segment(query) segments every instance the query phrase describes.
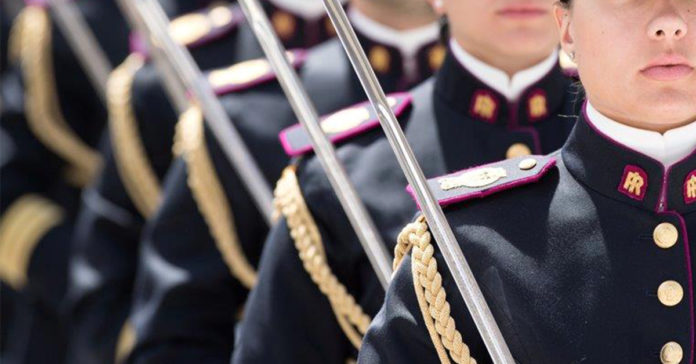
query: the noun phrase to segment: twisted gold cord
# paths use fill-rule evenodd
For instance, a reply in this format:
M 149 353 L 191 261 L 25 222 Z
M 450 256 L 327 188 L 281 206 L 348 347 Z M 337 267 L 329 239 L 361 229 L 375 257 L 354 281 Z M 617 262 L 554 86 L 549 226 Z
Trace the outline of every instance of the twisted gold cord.
M 304 268 L 323 294 L 328 298 L 339 324 L 353 345 L 359 349 L 361 345 L 362 337 L 366 332 L 371 320 L 335 276 L 328 265 L 320 234 L 315 222 L 304 201 L 293 167 L 287 167 L 284 172 L 276 187 L 274 204 L 277 210 L 281 211 L 286 220 L 290 235 L 294 241 Z
M 450 315 L 450 307 L 445 290 L 442 284 L 442 278 L 437 268 L 437 262 L 434 256 L 434 249 L 425 219 L 421 216 L 414 222 L 406 226 L 398 236 L 398 245 L 412 246 L 412 273 L 415 291 L 425 323 L 440 360 L 444 364 L 450 364 L 450 359 L 459 364 L 476 364 L 475 359 L 470 356 L 469 348 L 463 341 L 461 333 L 457 330 L 454 319 Z
M 188 167 L 188 184 L 195 200 L 214 238 L 215 243 L 231 273 L 235 277 L 246 287 L 250 289 L 255 285 L 257 278 L 256 272 L 245 256 L 238 237 L 234 223 L 234 218 L 225 193 L 217 175 L 206 146 L 203 123 L 203 118 L 200 108 L 192 107 L 181 115 L 180 120 L 177 126 L 176 141 L 174 147 L 175 153 L 182 155 Z
M 36 136 L 44 145 L 66 161 L 72 169 L 69 173 L 80 187 L 90 182 L 95 175 L 101 163 L 101 156 L 78 137 L 63 118 L 57 96 L 51 51 L 51 24 L 48 10 L 38 6 L 27 6 L 18 17 L 16 25 L 22 29 L 12 33 L 22 38 L 18 43 L 23 75 L 26 84 L 25 97 L 25 110 L 29 127 Z
M 132 85 L 135 74 L 144 64 L 143 58 L 136 54 L 130 54 L 125 61 L 112 72 L 107 83 L 107 94 L 109 117 L 109 127 L 117 169 L 127 192 L 136 207 L 145 218 L 150 217 L 155 211 L 160 201 L 161 195 L 161 189 L 159 180 L 150 163 L 139 133 L 132 104 Z
M 0 277 L 15 289 L 20 289 L 26 285 L 30 260 L 35 247 L 46 233 L 63 221 L 64 214 L 62 208 L 49 200 L 37 195 L 27 194 L 16 200 L 5 212 L 0 220 Z

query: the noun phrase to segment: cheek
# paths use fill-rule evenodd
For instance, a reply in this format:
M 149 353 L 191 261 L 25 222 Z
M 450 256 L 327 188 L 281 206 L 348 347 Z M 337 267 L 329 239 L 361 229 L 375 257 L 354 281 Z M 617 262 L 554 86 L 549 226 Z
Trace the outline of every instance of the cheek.
M 495 34 L 497 30 L 493 21 L 493 17 L 490 13 L 490 9 L 483 8 L 479 5 L 472 4 L 468 1 L 457 1 L 455 6 L 448 6 L 448 16 L 451 28 L 467 38 L 479 40 L 482 40 L 495 38 Z M 475 3 L 485 3 L 484 1 L 476 0 Z
M 478 0 L 472 1 L 450 0 L 447 9 L 448 16 L 453 23 L 456 23 L 468 28 L 475 28 L 479 26 L 485 25 L 486 19 L 489 19 L 490 9 L 482 5 L 483 1 Z
M 629 49 L 632 43 L 625 39 L 621 39 L 622 35 L 616 29 L 603 26 L 597 26 L 598 22 L 575 22 L 571 31 L 573 38 L 578 67 L 584 83 L 593 84 L 601 82 L 612 84 L 611 79 L 619 76 L 627 71 L 626 66 L 626 60 L 632 57 L 628 56 L 634 53 Z

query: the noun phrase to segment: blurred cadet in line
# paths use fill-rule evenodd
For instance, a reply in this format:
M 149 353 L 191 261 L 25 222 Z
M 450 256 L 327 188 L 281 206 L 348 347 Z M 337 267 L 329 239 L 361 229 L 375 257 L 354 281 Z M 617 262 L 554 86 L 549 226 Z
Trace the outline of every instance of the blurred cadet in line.
M 131 34 L 131 55 L 112 74 L 108 85 L 109 101 L 109 126 L 102 150 L 104 166 L 93 185 L 84 192 L 73 244 L 67 304 L 71 319 L 71 341 L 69 357 L 71 363 L 107 363 L 121 360 L 128 354 L 135 338 L 132 324 L 125 322 L 130 309 L 138 259 L 140 236 L 146 219 L 153 215 L 161 199 L 162 181 L 173 158 L 172 148 L 178 114 L 164 90 L 161 75 L 155 64 L 151 62 L 141 35 Z M 268 75 L 267 65 L 261 60 L 237 64 L 263 55 L 251 29 L 246 23 L 240 5 L 219 3 L 178 17 L 171 22 L 170 33 L 175 40 L 187 47 L 200 68 L 207 71 L 211 84 L 221 98 Z M 294 1 L 267 1 L 262 3 L 286 47 L 305 48 L 334 36 L 333 29 L 322 11 L 311 2 Z M 184 6 L 189 1 L 181 1 L 172 5 Z
M 0 128 L 2 132 L 2 156 L 0 168 L 0 276 L 3 286 L 19 292 L 10 318 L 3 313 L 3 328 L 9 337 L 2 354 L 2 363 L 59 363 L 63 361 L 67 334 L 64 318 L 59 311 L 65 293 L 69 245 L 81 189 L 91 181 L 101 163 L 101 157 L 95 149 L 102 130 L 105 112 L 97 93 L 63 34 L 58 31 L 47 4 L 41 0 L 28 3 L 15 18 L 9 41 L 9 63 L 2 74 Z M 127 52 L 127 29 L 113 1 L 75 1 L 76 5 L 112 64 L 120 62 Z

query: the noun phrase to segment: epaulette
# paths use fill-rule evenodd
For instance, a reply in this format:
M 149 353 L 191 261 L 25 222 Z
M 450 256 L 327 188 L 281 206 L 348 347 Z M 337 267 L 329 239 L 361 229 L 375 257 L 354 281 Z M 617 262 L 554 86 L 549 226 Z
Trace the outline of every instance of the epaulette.
M 321 118 L 321 125 L 324 132 L 332 143 L 337 143 L 379 127 L 379 121 L 378 116 L 369 102 L 364 102 L 354 106 L 343 109 L 327 116 Z M 302 155 L 313 150 L 310 137 L 301 125 L 297 124 L 285 129 L 278 135 L 286 154 L 292 157 Z M 387 99 L 396 117 L 399 117 L 410 105 L 412 101 L 412 96 L 408 93 L 394 93 L 387 96 Z
M 267 59 L 263 58 L 256 59 L 245 61 L 226 67 L 206 72 L 205 75 L 217 95 L 221 95 L 233 92 L 244 90 L 276 79 L 276 75 Z M 288 60 L 296 70 L 303 65 L 306 59 L 306 51 L 302 50 L 291 50 L 286 53 Z
M 486 165 L 477 167 L 430 179 L 426 182 L 439 204 L 443 207 L 468 200 L 485 197 L 492 194 L 539 181 L 544 175 L 556 165 L 556 153 L 545 156 L 533 155 L 509 159 Z M 409 185 L 406 190 L 415 199 L 414 189 Z
M 169 32 L 174 41 L 181 45 L 191 48 L 196 48 L 212 42 L 234 31 L 245 19 L 241 9 L 236 5 L 216 5 L 205 9 L 180 16 L 172 20 L 169 25 Z M 150 54 L 145 43 L 139 34 L 135 33 L 131 33 L 130 40 L 130 49 L 132 53 L 137 53 L 146 57 Z

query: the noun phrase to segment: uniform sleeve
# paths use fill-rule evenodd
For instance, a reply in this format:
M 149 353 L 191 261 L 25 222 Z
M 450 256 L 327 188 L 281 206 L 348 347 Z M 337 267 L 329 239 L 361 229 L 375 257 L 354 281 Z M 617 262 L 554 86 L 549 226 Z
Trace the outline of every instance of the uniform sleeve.
M 441 256 L 430 242 L 429 234 L 424 239 L 422 235 L 414 238 L 415 244 L 411 250 L 411 254 L 404 257 L 390 284 L 382 308 L 368 330 L 359 355 L 358 363 L 404 363 L 408 362 L 429 363 L 487 364 L 492 363 L 473 322 L 446 267 L 438 267 L 438 263 L 443 261 Z M 405 232 L 410 238 L 420 232 Z M 421 223 L 415 223 L 408 226 L 413 226 Z
M 94 185 L 84 190 L 74 233 L 69 270 L 69 285 L 66 304 L 70 320 L 71 340 L 69 354 L 69 363 L 113 363 L 116 356 L 116 346 L 129 310 L 137 265 L 138 246 L 143 219 L 137 212 L 128 198 L 115 167 L 112 156 L 111 144 L 107 143 L 104 149 L 105 165 Z
M 105 163 L 94 184 L 84 190 L 72 246 L 67 307 L 70 314 L 71 342 L 69 357 L 70 363 L 108 363 L 119 360 L 131 350 L 128 344 L 132 325 L 126 322 L 132 297 L 141 232 L 145 219 L 154 212 L 161 197 L 160 179 L 172 159 L 173 124 L 177 117 L 169 104 L 152 67 L 143 63 L 143 59 L 136 55 L 131 55 L 112 72 L 108 84 L 109 127 L 102 148 Z
M 438 356 L 430 338 L 421 313 L 415 293 L 414 288 L 411 267 L 411 257 L 406 255 L 389 286 L 383 306 L 372 322 L 364 339 L 357 362 L 362 364 L 385 363 L 407 363 L 411 362 L 426 363 L 440 363 Z
M 29 288 L 46 301 L 56 305 L 60 300 L 65 286 L 64 269 L 56 260 L 68 257 L 65 253 L 71 228 L 71 215 L 67 214 L 62 203 L 51 197 L 57 192 L 74 193 L 71 189 L 60 182 L 63 163 L 40 142 L 29 129 L 24 112 L 23 86 L 19 69 L 13 68 L 4 74 L 1 82 L 2 110 L 0 117 L 0 129 L 2 133 L 2 143 L 0 157 L 0 216 L 0 279 L 17 289 Z M 60 269 L 49 274 L 44 274 L 51 267 Z M 42 267 L 38 261 L 50 264 Z
M 183 114 L 177 128 L 176 150 L 182 156 L 174 162 L 165 180 L 162 204 L 145 230 L 133 317 L 136 330 L 136 346 L 132 362 L 151 362 L 163 358 L 174 358 L 172 362 L 190 362 L 203 359 L 207 362 L 229 362 L 235 337 L 235 327 L 243 313 L 248 290 L 256 280 L 255 264 L 259 259 L 263 240 L 268 232 L 268 228 L 247 190 L 222 150 L 205 127 L 200 112 L 193 108 Z M 260 163 L 268 169 L 272 163 Z
M 57 311 L 65 289 L 68 249 L 79 192 L 80 183 L 84 183 L 98 165 L 99 157 L 90 147 L 97 142 L 100 123 L 93 122 L 95 97 L 76 100 L 77 95 L 83 96 L 86 80 L 69 52 L 63 39 L 53 31 L 48 13 L 41 8 L 28 6 L 17 16 L 13 41 L 19 56 L 17 64 L 3 74 L 0 124 L 4 140 L 0 168 L 0 212 L 2 216 L 0 232 L 0 263 L 2 278 L 17 289 L 26 288 L 36 297 Z
M 187 183 L 187 169 L 183 159 L 176 159 L 165 178 L 162 204 L 145 228 L 142 240 L 131 321 L 135 328 L 135 346 L 127 362 L 134 363 L 228 363 L 232 352 L 235 324 L 247 292 L 245 288 L 231 276 L 221 257 L 204 219 L 200 213 Z
M 344 335 L 337 322 L 329 302 L 309 276 L 303 266 L 293 241 L 289 234 L 286 222 L 282 220 L 273 227 L 264 247 L 257 284 L 248 300 L 246 313 L 242 323 L 238 342 L 234 354 L 233 363 L 259 363 L 274 362 L 297 363 L 344 363 L 350 354 Z

